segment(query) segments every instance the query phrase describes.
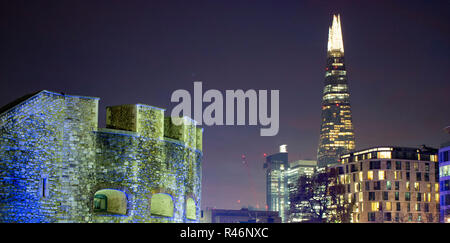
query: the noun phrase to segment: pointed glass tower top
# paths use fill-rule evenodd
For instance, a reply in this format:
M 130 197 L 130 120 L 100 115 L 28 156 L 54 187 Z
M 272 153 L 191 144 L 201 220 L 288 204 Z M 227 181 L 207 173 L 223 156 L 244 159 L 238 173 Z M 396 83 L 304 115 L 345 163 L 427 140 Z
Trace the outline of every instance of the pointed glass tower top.
M 333 20 L 332 25 L 329 29 L 328 44 L 328 52 L 337 51 L 344 53 L 344 48 L 343 43 L 342 32 L 341 27 L 340 16 L 339 14 L 337 15 L 333 15 Z

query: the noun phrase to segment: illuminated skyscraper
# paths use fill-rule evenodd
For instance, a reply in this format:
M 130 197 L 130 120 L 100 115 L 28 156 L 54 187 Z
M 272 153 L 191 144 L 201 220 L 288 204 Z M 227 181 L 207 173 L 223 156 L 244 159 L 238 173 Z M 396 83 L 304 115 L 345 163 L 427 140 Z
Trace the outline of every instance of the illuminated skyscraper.
M 338 163 L 339 155 L 354 150 L 355 146 L 355 141 L 350 102 L 349 97 L 349 93 L 346 70 L 344 62 L 344 49 L 340 19 L 339 15 L 334 15 L 332 25 L 329 29 L 329 33 L 327 53 L 327 64 L 325 70 L 325 78 L 322 105 L 322 120 L 318 151 L 318 166 L 323 167 L 332 164 Z

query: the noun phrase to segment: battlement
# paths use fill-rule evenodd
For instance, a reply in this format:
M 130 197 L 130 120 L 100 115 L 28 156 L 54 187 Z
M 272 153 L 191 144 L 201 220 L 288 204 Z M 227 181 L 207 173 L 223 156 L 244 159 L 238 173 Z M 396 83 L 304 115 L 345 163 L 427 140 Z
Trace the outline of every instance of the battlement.
M 196 122 L 188 117 L 178 118 L 173 119 L 182 119 L 181 125 L 176 125 L 172 123 L 172 117 L 164 117 L 164 109 L 152 106 L 140 104 L 127 104 L 107 107 L 106 122 L 106 128 L 134 132 L 141 136 L 162 140 L 176 141 L 188 147 L 202 151 L 202 135 L 203 129 L 196 127 Z

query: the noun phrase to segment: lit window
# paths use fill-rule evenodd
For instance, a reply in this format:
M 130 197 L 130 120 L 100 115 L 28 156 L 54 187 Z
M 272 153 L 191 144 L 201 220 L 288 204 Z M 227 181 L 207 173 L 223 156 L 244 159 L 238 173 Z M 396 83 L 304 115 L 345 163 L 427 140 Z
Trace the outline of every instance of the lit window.
M 415 206 L 415 210 L 417 211 L 421 211 L 421 204 L 420 203 L 416 203 Z
M 387 211 L 391 211 L 392 204 L 391 203 L 391 202 L 386 202 L 386 209 Z
M 391 159 L 391 152 L 389 151 L 380 151 L 382 152 L 377 152 L 378 158 L 381 159 L 379 158 L 384 159 Z
M 430 155 L 430 161 L 435 162 L 439 161 L 438 160 L 438 156 L 436 155 Z
M 420 190 L 420 186 L 419 182 L 415 182 L 414 185 L 415 191 L 419 191 Z
M 371 205 L 371 211 L 379 211 L 379 202 L 372 202 Z
M 368 171 L 367 175 L 368 179 L 369 180 L 373 180 L 373 171 Z
M 441 166 L 440 169 L 440 176 L 442 177 L 449 176 L 450 174 L 450 165 L 444 165 L 446 166 Z
M 385 178 L 385 171 L 381 170 L 378 172 L 378 176 L 379 180 L 384 180 Z
M 363 172 L 361 172 L 363 171 L 359 172 L 359 181 L 362 182 L 363 180 Z

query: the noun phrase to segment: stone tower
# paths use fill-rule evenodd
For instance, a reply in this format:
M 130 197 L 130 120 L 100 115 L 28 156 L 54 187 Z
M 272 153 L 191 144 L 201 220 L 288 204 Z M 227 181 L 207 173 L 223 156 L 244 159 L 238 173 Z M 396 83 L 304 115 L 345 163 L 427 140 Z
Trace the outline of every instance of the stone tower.
M 174 126 L 169 118 L 164 118 L 164 109 L 140 104 L 114 106 L 107 108 L 107 117 L 106 128 L 98 128 L 98 98 L 60 94 L 44 90 L 23 97 L 0 109 L 0 222 L 198 222 L 200 215 L 202 145 L 202 129 L 197 127 L 194 121 L 183 123 L 179 126 Z

